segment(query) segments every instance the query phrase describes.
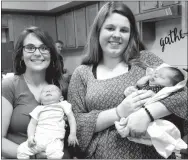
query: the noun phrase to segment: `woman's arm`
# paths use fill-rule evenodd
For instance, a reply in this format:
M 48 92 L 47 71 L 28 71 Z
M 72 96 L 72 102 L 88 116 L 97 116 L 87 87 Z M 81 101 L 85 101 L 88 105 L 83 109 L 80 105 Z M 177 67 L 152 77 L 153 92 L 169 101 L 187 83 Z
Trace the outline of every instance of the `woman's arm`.
M 188 121 L 188 106 L 187 93 L 188 95 L 187 91 L 187 87 L 184 87 L 184 88 L 172 94 L 164 99 L 160 100 L 159 102 L 163 104 L 171 113 L 183 119 L 187 119 Z
M 128 117 L 128 121 L 127 125 L 130 131 L 130 135 L 133 137 L 141 137 L 139 136 L 144 135 L 147 129 L 149 124 L 151 121 L 151 119 L 149 115 L 143 107 L 142 109 L 138 110 L 138 111 L 133 113 Z M 172 113 L 163 105 L 163 104 L 159 102 L 155 102 L 155 103 L 150 104 L 144 107 L 147 108 L 151 115 L 154 119 L 154 120 L 157 119 L 164 117 Z
M 169 97 L 166 98 L 160 101 L 166 103 L 166 105 L 165 105 L 159 101 L 145 106 L 148 110 L 154 119 L 155 120 L 166 116 L 172 114 L 174 114 L 182 118 L 187 119 L 188 117 L 187 103 L 186 96 L 182 92 L 175 96 L 178 96 L 176 97 L 175 98 L 174 95 L 170 95 L 172 96 L 171 98 Z M 131 134 L 132 137 L 138 137 L 144 134 L 145 134 L 146 131 L 151 120 L 147 112 L 143 109 L 131 114 L 128 118 L 128 124 Z M 174 98 L 174 100 L 172 99 L 171 101 L 171 99 L 173 96 Z M 183 94 L 183 96 L 179 96 L 182 94 Z M 186 88 L 183 89 L 186 90 Z M 179 106 L 177 105 L 180 104 Z M 183 100 L 180 100 L 181 99 Z M 167 108 L 166 106 L 167 105 Z
M 90 143 L 95 132 L 96 121 L 98 116 L 98 114 L 102 111 L 96 110 L 89 111 L 87 106 L 86 105 L 85 101 L 87 85 L 87 76 L 89 71 L 88 66 L 79 66 L 79 67 L 75 69 L 74 73 L 73 73 L 69 84 L 68 93 L 68 101 L 72 106 L 72 110 L 73 110 L 77 125 L 77 136 L 80 148 L 83 153 Z
M 113 109 L 106 110 L 99 113 L 96 124 L 95 131 L 95 132 L 99 132 L 115 124 L 114 123 L 114 122 L 119 120 L 121 118 L 117 115 L 116 108 L 111 108 Z
M 163 104 L 159 102 L 155 102 L 155 103 L 150 104 L 144 107 L 147 108 L 149 112 L 150 112 L 154 119 L 154 120 L 157 119 L 164 117 L 168 115 L 172 114 Z
M 98 117 L 97 120 L 96 125 L 95 132 L 99 132 L 115 124 L 113 123 L 121 118 L 119 117 L 126 117 L 130 115 L 132 113 L 136 111 L 142 107 L 148 100 L 149 98 L 153 96 L 154 93 L 149 91 L 144 90 L 140 90 L 135 92 L 134 92 L 128 96 L 115 108 L 107 110 L 100 112 Z
M 2 97 L 2 157 L 7 158 L 16 158 L 17 154 L 17 148 L 19 146 L 15 143 L 11 141 L 6 138 L 8 129 L 9 127 L 12 114 L 13 110 L 13 106 L 12 105 L 6 98 Z

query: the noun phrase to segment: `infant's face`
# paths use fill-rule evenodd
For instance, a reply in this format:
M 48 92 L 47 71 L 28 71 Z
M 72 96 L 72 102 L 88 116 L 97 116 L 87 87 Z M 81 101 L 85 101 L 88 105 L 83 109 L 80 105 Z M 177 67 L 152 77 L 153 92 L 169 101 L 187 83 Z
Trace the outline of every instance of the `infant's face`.
M 171 72 L 168 68 L 162 68 L 160 69 L 153 72 L 155 73 L 153 73 L 149 82 L 150 85 L 154 86 L 158 85 L 167 87 L 172 86 L 171 80 L 173 76 L 172 70 Z
M 61 93 L 58 87 L 54 85 L 49 85 L 45 87 L 44 87 L 41 93 L 41 97 L 39 98 L 41 98 L 41 102 L 43 105 L 55 103 L 59 102 L 61 95 Z

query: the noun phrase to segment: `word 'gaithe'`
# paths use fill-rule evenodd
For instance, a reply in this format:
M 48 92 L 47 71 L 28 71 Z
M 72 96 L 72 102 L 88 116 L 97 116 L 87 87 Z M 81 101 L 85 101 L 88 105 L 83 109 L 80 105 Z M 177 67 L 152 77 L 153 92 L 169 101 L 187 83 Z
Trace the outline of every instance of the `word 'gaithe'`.
M 182 33 L 182 30 L 179 31 L 179 33 L 177 29 L 175 26 L 174 30 L 170 30 L 169 34 L 165 38 L 161 38 L 160 40 L 160 44 L 162 48 L 162 52 L 164 52 L 165 46 L 167 44 L 171 45 L 169 44 L 174 43 L 178 40 L 179 41 L 185 37 L 184 34 L 188 34 L 188 33 Z

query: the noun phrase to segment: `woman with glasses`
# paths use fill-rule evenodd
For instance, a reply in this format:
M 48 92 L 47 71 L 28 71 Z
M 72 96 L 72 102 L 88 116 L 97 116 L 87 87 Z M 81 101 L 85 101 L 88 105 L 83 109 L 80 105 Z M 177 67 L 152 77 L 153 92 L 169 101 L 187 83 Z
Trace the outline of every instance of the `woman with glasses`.
M 7 78 L 2 81 L 2 156 L 5 158 L 16 158 L 17 149 L 18 145 L 27 139 L 27 128 L 30 118 L 29 114 L 34 108 L 40 104 L 40 100 L 39 96 L 43 88 L 49 84 L 54 84 L 61 88 L 63 94 L 66 92 L 65 83 L 62 77 L 62 69 L 61 64 L 58 58 L 58 54 L 55 48 L 54 42 L 47 32 L 42 31 L 39 27 L 31 27 L 24 30 L 19 37 L 15 47 L 14 58 L 14 64 L 15 74 L 13 77 Z M 66 150 L 65 153 L 66 156 Z

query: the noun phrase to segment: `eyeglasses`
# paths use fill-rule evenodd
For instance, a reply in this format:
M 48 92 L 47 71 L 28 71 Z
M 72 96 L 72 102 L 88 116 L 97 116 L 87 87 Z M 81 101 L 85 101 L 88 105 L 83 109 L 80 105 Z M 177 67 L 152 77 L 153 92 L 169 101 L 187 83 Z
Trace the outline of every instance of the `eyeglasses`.
M 28 53 L 34 53 L 36 50 L 37 48 L 39 50 L 41 54 L 47 54 L 51 51 L 50 50 L 47 46 L 43 45 L 42 45 L 38 47 L 37 47 L 33 45 L 30 44 L 23 46 L 24 51 Z

